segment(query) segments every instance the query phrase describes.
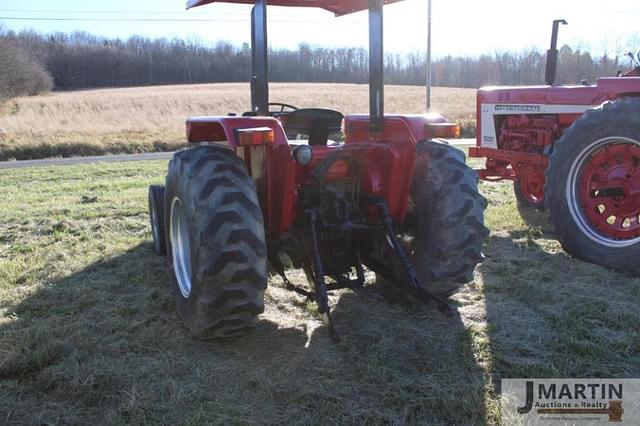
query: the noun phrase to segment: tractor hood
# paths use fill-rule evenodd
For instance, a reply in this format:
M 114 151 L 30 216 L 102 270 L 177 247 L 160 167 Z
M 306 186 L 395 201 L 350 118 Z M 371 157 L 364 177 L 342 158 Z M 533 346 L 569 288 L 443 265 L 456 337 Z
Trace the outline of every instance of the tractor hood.
M 275 6 L 310 7 L 315 7 L 324 9 L 334 13 L 336 16 L 340 16 L 368 9 L 369 0 L 267 0 L 268 5 Z M 254 4 L 255 0 L 187 0 L 187 9 L 215 2 L 223 3 Z M 398 2 L 403 0 L 384 0 L 385 5 Z

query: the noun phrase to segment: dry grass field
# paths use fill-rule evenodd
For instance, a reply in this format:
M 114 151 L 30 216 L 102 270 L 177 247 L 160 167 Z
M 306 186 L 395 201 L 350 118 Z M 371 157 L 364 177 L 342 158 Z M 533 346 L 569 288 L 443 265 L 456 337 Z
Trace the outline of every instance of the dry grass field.
M 240 113 L 250 110 L 249 84 L 211 84 L 98 90 L 71 92 L 58 92 L 47 95 L 15 99 L 3 107 L 0 113 L 0 160 L 15 159 L 26 159 L 80 155 L 98 155 L 108 153 L 130 153 L 172 150 L 184 144 L 184 122 L 186 117 L 194 115 L 225 115 L 230 112 Z M 337 84 L 271 84 L 271 98 L 272 102 L 283 102 L 302 107 L 320 106 L 337 109 L 345 113 L 368 112 L 368 86 Z M 463 124 L 468 134 L 475 128 L 475 90 L 469 89 L 435 88 L 433 94 L 434 109 Z M 423 87 L 401 86 L 387 86 L 386 113 L 422 113 L 425 108 L 425 91 Z
M 499 379 L 509 377 L 640 377 L 640 329 L 638 319 L 640 281 L 568 257 L 554 239 L 540 214 L 527 216 L 526 223 L 518 213 L 509 184 L 483 183 L 480 188 L 490 202 L 485 219 L 492 232 L 486 243 L 486 261 L 476 269 L 475 280 L 452 298 L 459 315 L 447 320 L 432 306 L 379 302 L 344 290 L 332 296 L 335 314 L 345 338 L 341 344 L 333 344 L 313 305 L 286 290 L 278 277 L 271 278 L 267 292 L 266 309 L 257 328 L 245 337 L 229 341 L 203 342 L 193 341 L 177 318 L 163 260 L 152 253 L 147 213 L 146 186 L 163 181 L 167 162 L 86 165 L 0 171 L 0 358 L 0 424 L 44 424 L 323 425 L 500 425 Z M 302 277 L 291 270 L 291 277 L 303 286 Z

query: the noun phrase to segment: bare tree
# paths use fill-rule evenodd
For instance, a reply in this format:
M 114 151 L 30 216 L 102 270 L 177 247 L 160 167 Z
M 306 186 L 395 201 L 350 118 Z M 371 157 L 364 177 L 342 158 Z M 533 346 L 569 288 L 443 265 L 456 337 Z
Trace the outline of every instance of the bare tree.
M 35 60 L 29 57 L 25 52 L 8 40 L 4 39 L 0 39 L 0 103 L 4 103 L 9 99 L 17 96 L 26 95 L 35 95 L 43 91 L 50 90 L 53 84 L 52 79 L 43 66 Z

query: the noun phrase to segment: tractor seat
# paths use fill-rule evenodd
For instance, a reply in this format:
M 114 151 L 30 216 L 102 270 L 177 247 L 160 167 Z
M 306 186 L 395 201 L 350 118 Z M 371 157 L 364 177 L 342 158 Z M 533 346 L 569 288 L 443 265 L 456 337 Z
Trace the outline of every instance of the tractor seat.
M 344 115 L 337 111 L 328 109 L 316 108 L 306 108 L 296 110 L 286 115 L 280 117 L 284 129 L 288 137 L 295 138 L 300 134 L 308 135 L 309 145 L 314 146 L 320 146 L 327 145 L 330 134 L 341 132 Z

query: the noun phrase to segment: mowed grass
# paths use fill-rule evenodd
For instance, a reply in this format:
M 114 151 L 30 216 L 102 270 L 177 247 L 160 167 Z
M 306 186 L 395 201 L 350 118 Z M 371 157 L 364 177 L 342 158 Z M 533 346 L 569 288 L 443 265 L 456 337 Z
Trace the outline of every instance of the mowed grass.
M 0 219 L 0 424 L 193 424 L 416 424 L 499 424 L 500 379 L 507 377 L 640 377 L 639 321 L 640 281 L 569 258 L 553 239 L 541 216 L 529 216 L 530 227 L 519 216 L 508 184 L 481 184 L 490 202 L 486 221 L 492 232 L 485 249 L 487 260 L 477 269 L 475 281 L 452 298 L 460 316 L 447 320 L 432 306 L 383 303 L 345 290 L 332 296 L 336 319 L 345 337 L 342 344 L 333 344 L 313 305 L 284 289 L 279 277 L 270 279 L 265 312 L 255 330 L 245 337 L 229 341 L 199 342 L 191 339 L 176 314 L 163 260 L 152 253 L 147 215 L 147 185 L 164 181 L 166 161 L 0 171 Z M 291 277 L 302 285 L 301 275 L 292 270 Z
M 163 151 L 181 148 L 185 142 L 185 120 L 188 116 L 205 115 L 225 115 L 231 112 L 240 114 L 250 110 L 249 84 L 210 84 L 97 90 L 70 92 L 57 92 L 47 95 L 15 99 L 0 109 L 0 161 L 11 159 L 23 159 Z M 324 107 L 336 109 L 346 114 L 368 112 L 369 93 L 367 85 L 331 84 L 293 84 L 277 83 L 271 85 L 271 101 L 288 103 L 301 107 Z M 433 92 L 433 107 L 448 118 L 461 123 L 467 135 L 472 134 L 475 128 L 475 89 L 435 88 Z M 425 88 L 416 86 L 387 86 L 386 91 L 386 113 L 423 113 L 425 109 Z

